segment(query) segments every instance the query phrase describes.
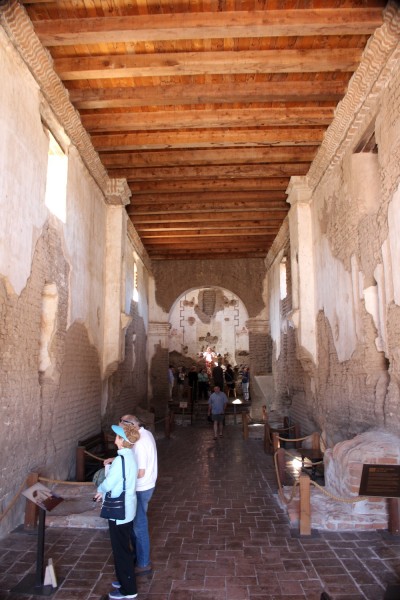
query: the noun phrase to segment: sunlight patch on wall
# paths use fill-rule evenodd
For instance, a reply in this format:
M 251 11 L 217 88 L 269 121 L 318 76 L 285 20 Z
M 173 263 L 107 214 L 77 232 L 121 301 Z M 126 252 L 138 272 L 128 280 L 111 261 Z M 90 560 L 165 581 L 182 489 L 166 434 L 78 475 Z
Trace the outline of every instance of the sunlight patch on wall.
M 68 158 L 63 151 L 51 133 L 49 132 L 49 141 L 48 162 L 46 188 L 45 203 L 49 210 L 54 215 L 64 223 L 66 223 L 66 194 L 67 186 Z

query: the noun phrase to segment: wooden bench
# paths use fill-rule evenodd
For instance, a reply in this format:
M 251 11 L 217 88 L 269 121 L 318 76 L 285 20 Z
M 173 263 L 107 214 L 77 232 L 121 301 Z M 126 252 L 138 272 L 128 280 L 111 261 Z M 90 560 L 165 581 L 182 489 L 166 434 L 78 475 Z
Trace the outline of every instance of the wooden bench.
M 102 461 L 106 458 L 111 457 L 116 455 L 116 449 L 114 443 L 114 437 L 110 437 L 102 431 L 99 433 L 91 436 L 83 440 L 78 441 L 78 445 L 76 451 L 76 481 L 91 481 L 95 472 L 103 467 Z M 99 461 L 85 453 L 89 452 L 100 459 Z

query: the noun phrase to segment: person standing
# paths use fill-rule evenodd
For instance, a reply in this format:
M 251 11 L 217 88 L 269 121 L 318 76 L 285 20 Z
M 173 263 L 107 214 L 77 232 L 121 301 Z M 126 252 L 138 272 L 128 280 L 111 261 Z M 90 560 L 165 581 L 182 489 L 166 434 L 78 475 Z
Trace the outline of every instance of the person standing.
M 198 379 L 198 374 L 196 366 L 192 366 L 190 372 L 189 370 L 188 378 L 188 382 L 190 390 L 190 397 L 192 404 L 197 401 Z
M 102 500 L 107 492 L 111 492 L 111 497 L 115 498 L 121 495 L 125 478 L 125 518 L 120 520 L 108 519 L 110 537 L 117 580 L 111 584 L 115 589 L 109 593 L 110 600 L 116 600 L 137 598 L 137 591 L 134 564 L 134 553 L 131 542 L 132 528 L 136 510 L 136 496 L 135 492 L 137 477 L 137 466 L 132 448 L 139 438 L 139 433 L 136 427 L 132 425 L 126 424 L 122 426 L 113 425 L 112 429 L 116 434 L 115 443 L 118 449 L 118 456 L 113 460 L 106 478 L 98 487 L 94 499 L 98 501 Z
M 214 435 L 214 439 L 217 439 L 218 429 L 219 431 L 219 436 L 222 437 L 223 435 L 223 426 L 225 410 L 228 403 L 228 399 L 225 393 L 221 390 L 218 385 L 214 387 L 214 391 L 211 395 L 208 402 L 208 415 L 212 415 L 211 416 L 213 423 Z
M 249 383 L 250 375 L 249 368 L 245 367 L 241 374 L 241 378 L 243 397 L 244 401 L 248 401 L 249 399 Z
M 172 396 L 175 379 L 174 372 L 172 365 L 169 365 L 168 373 L 169 391 L 170 400 L 172 400 Z
M 213 367 L 212 371 L 212 375 L 213 381 L 214 386 L 218 386 L 222 391 L 224 387 L 224 373 L 220 362 L 219 360 L 217 365 Z
M 234 372 L 230 364 L 228 364 L 225 373 L 225 379 L 227 395 L 228 399 L 230 396 L 231 391 L 234 399 L 235 397 L 235 387 Z
M 198 384 L 199 400 L 203 400 L 201 399 L 207 400 L 208 398 L 209 382 L 209 378 L 207 373 L 204 368 L 201 368 L 198 374 Z
M 121 418 L 120 424 L 131 424 L 137 427 L 140 435 L 140 437 L 133 447 L 138 469 L 136 489 L 137 504 L 136 515 L 133 524 L 133 535 L 136 551 L 136 565 L 135 572 L 137 576 L 147 574 L 152 572 L 152 567 L 150 557 L 150 538 L 148 528 L 148 516 L 147 518 L 148 505 L 154 493 L 158 472 L 158 468 L 157 449 L 154 437 L 151 432 L 144 428 L 137 417 L 133 415 L 126 415 Z

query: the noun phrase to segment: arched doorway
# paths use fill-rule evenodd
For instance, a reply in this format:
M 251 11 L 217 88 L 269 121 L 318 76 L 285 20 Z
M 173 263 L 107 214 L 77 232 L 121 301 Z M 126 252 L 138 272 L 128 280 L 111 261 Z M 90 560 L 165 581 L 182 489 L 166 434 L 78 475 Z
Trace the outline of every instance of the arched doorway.
M 248 364 L 249 354 L 249 335 L 246 325 L 249 317 L 248 312 L 244 304 L 236 294 L 223 288 L 214 286 L 188 290 L 177 299 L 171 309 L 169 317 L 170 328 L 169 337 L 169 351 L 172 361 L 186 365 L 196 363 L 203 358 L 208 349 L 224 363 L 240 367 Z

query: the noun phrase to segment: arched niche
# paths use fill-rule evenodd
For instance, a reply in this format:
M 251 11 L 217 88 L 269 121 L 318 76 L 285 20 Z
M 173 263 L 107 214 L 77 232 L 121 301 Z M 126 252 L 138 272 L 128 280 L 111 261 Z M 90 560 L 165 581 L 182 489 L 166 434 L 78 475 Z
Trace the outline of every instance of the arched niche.
M 192 361 L 196 362 L 209 347 L 227 363 L 234 365 L 248 364 L 249 350 L 249 333 L 246 326 L 249 316 L 246 306 L 238 296 L 231 291 L 218 286 L 209 286 L 189 289 L 177 298 L 171 308 L 169 315 L 169 348 L 170 356 L 175 356 L 183 362 Z

